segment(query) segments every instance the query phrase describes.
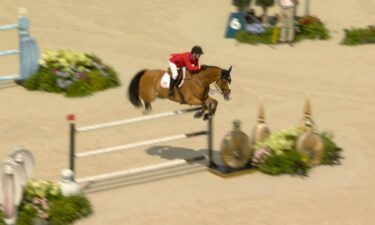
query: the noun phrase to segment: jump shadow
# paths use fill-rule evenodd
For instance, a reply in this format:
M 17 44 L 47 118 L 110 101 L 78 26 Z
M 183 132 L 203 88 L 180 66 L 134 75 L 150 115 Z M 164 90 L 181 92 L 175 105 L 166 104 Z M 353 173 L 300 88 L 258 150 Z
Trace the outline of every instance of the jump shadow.
M 168 146 L 165 145 L 161 146 L 155 146 L 151 147 L 146 150 L 146 153 L 153 156 L 158 156 L 163 159 L 170 160 L 183 159 L 187 160 L 193 158 L 195 158 L 201 156 L 207 156 L 207 159 L 209 153 L 208 149 L 202 149 L 196 150 L 187 148 Z M 222 162 L 220 155 L 220 153 L 216 151 L 213 151 L 212 158 L 215 163 L 220 165 Z M 196 162 L 203 165 L 207 165 L 207 162 L 201 161 Z
M 189 161 L 189 159 L 196 158 L 203 156 L 208 156 L 208 149 L 201 149 L 197 150 L 186 148 L 167 146 L 154 146 L 147 149 L 146 152 L 147 154 L 165 159 L 170 161 L 180 159 L 187 160 L 187 164 L 174 166 L 166 169 L 159 169 L 139 174 L 132 175 L 125 177 L 119 177 L 111 180 L 107 180 L 96 183 L 88 183 L 84 186 L 88 189 L 84 192 L 91 193 L 105 191 L 112 189 L 122 188 L 123 187 L 137 185 L 151 182 L 158 181 L 165 179 L 188 175 L 200 172 L 206 171 L 208 160 Z M 213 159 L 216 164 L 220 164 L 221 162 L 220 155 L 218 151 L 213 151 Z
M 158 171 L 155 171 L 142 174 L 136 176 L 124 177 L 97 183 L 91 183 L 83 184 L 86 193 L 93 193 L 121 188 L 129 186 L 144 184 L 167 179 L 172 178 L 183 176 L 206 171 L 206 169 L 204 166 L 196 164 L 196 165 L 188 167 L 184 166 L 178 166 Z
M 20 86 L 14 81 L 0 81 L 0 89 L 12 88 L 13 87 Z

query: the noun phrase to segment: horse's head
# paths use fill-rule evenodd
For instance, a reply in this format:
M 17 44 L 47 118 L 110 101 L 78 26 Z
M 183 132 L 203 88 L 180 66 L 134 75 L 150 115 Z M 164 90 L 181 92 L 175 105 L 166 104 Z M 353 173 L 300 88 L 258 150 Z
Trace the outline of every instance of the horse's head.
M 223 94 L 225 100 L 229 101 L 231 98 L 230 99 L 231 88 L 230 90 L 229 85 L 231 82 L 231 74 L 232 66 L 229 66 L 231 67 L 227 70 L 225 69 L 221 69 L 221 73 L 220 77 L 221 78 L 216 80 L 215 84 L 219 90 L 221 94 Z

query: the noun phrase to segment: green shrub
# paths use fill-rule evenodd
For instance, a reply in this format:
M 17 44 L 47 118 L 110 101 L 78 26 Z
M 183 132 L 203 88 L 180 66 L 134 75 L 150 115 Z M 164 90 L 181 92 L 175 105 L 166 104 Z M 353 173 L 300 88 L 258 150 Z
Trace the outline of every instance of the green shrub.
M 336 165 L 340 164 L 340 160 L 343 158 L 341 154 L 342 153 L 342 149 L 336 146 L 336 145 L 333 140 L 333 136 L 331 133 L 327 132 L 323 132 L 321 135 L 324 145 L 324 149 L 321 161 L 320 163 L 323 165 Z
M 30 225 L 32 224 L 32 220 L 36 215 L 36 210 L 33 208 L 25 207 L 25 205 L 21 204 L 18 214 L 16 225 Z M 4 218 L 2 213 L 0 210 L 0 225 L 6 225 L 4 221 Z
M 4 217 L 1 210 L 0 211 L 0 225 L 6 225 L 4 221 Z
M 46 51 L 42 54 L 42 58 L 40 61 L 40 69 L 27 80 L 23 84 L 24 87 L 30 90 L 37 90 L 58 93 L 64 93 L 68 97 L 79 97 L 91 95 L 95 92 L 104 90 L 110 88 L 119 86 L 120 82 L 115 71 L 110 67 L 102 63 L 102 60 L 95 56 L 96 55 L 59 50 L 57 51 Z
M 368 26 L 370 27 L 366 28 L 352 28 L 349 30 L 344 28 L 345 36 L 341 43 L 345 45 L 353 45 L 368 44 L 375 43 L 375 27 Z
M 77 80 L 69 86 L 66 90 L 66 96 L 69 97 L 81 97 L 88 96 L 93 94 L 93 88 L 89 83 L 82 80 Z
M 306 39 L 315 39 L 326 40 L 330 38 L 329 30 L 325 26 L 320 20 L 320 19 L 314 16 L 309 16 L 305 17 L 298 18 L 295 22 L 295 26 L 296 30 L 295 41 L 297 42 Z M 251 33 L 245 30 L 240 31 L 235 35 L 235 39 L 240 43 L 257 44 L 272 44 L 272 35 L 275 27 L 271 26 L 272 27 L 267 27 L 264 33 L 259 35 Z
M 73 196 L 70 196 L 59 200 L 53 201 L 51 205 L 50 216 L 50 225 L 64 225 L 69 224 L 76 220 L 89 216 L 93 213 L 92 207 L 90 203 L 87 198 L 81 195 L 77 195 Z
M 28 225 L 32 224 L 32 219 L 36 217 L 37 211 L 34 209 L 25 209 L 25 208 L 21 206 L 21 210 L 19 212 L 17 220 L 16 225 Z
M 98 91 L 103 90 L 108 86 L 107 79 L 108 81 L 107 77 L 102 76 L 99 71 L 96 71 L 89 74 L 88 73 L 88 78 L 90 86 L 91 86 L 93 91 Z
M 267 149 L 270 153 L 270 155 L 265 157 L 257 166 L 259 170 L 265 173 L 273 175 L 286 174 L 296 174 L 304 176 L 307 176 L 310 168 L 308 164 L 309 160 L 309 156 L 295 149 L 298 138 L 304 131 L 299 127 L 292 127 L 294 128 L 284 129 L 280 131 L 274 132 L 266 139 L 262 142 L 256 143 L 253 147 L 256 149 Z M 323 154 L 320 163 L 322 165 L 335 165 L 340 164 L 340 160 L 344 157 L 341 156 L 342 149 L 340 148 L 334 143 L 332 134 L 328 132 L 322 132 L 320 136 L 322 139 L 324 147 L 323 150 Z
M 241 12 L 245 11 L 252 1 L 250 0 L 232 0 L 232 5 L 236 6 L 238 11 Z
M 274 28 L 270 27 L 266 29 L 264 33 L 260 34 L 253 34 L 249 32 L 245 31 L 240 31 L 236 33 L 235 38 L 235 39 L 241 43 L 246 43 L 255 45 L 256 44 L 271 44 L 271 41 L 273 29 Z
M 78 218 L 75 207 L 73 205 L 62 199 L 52 202 L 50 212 L 50 224 L 53 225 L 66 225 L 70 224 Z
M 320 19 L 314 16 L 307 16 L 305 17 L 300 17 L 300 18 L 296 20 L 296 26 L 297 30 L 296 37 L 296 41 L 299 41 L 305 39 L 313 39 L 328 40 L 330 37 L 329 30 L 328 30 Z
M 114 69 L 110 66 L 107 66 L 105 69 L 108 75 L 107 79 L 106 79 L 108 87 L 116 87 L 120 85 L 120 81 L 117 76 L 117 74 Z
M 68 225 L 81 218 L 91 215 L 93 212 L 92 206 L 87 198 L 83 195 L 79 195 L 64 197 L 61 192 L 59 185 L 48 181 L 29 181 L 26 185 L 24 193 L 23 200 L 19 209 L 17 224 L 15 225 L 31 225 L 34 218 L 41 218 L 47 220 L 52 225 Z M 0 225 L 5 225 L 2 221 L 4 220 L 0 210 Z
M 262 148 L 271 150 L 271 155 L 258 165 L 259 170 L 265 173 L 273 175 L 286 174 L 296 174 L 304 176 L 308 174 L 309 167 L 307 164 L 308 158 L 303 154 L 299 152 L 295 149 L 296 143 L 298 136 L 304 131 L 298 127 L 292 127 L 294 128 L 284 129 L 277 132 L 273 132 L 265 141 L 255 144 L 255 149 Z
M 33 197 L 46 198 L 50 200 L 55 199 L 59 199 L 63 196 L 62 195 L 59 185 L 51 182 L 52 181 L 39 181 L 31 180 L 26 183 L 26 184 L 24 192 L 24 199 L 31 202 Z
M 23 83 L 24 87 L 30 90 L 37 90 L 55 93 L 60 93 L 64 91 L 56 85 L 56 81 L 57 81 L 56 77 L 53 72 L 53 68 L 41 68 L 38 72 L 31 75 L 29 79 L 25 82 Z
M 92 214 L 93 212 L 92 206 L 86 197 L 85 197 L 81 195 L 76 195 L 72 196 L 68 196 L 70 197 L 66 198 L 66 201 L 74 207 L 76 211 L 77 216 L 80 218 L 86 217 Z
M 291 150 L 280 154 L 274 154 L 274 153 L 270 156 L 266 158 L 264 162 L 258 165 L 259 170 L 267 174 L 273 175 L 288 174 L 296 175 L 307 176 L 309 169 L 310 169 L 306 162 L 308 161 L 305 156 L 301 153 L 295 150 Z
M 275 4 L 275 0 L 256 0 L 256 5 L 261 7 L 263 12 L 262 15 L 262 22 L 264 23 L 268 23 L 268 14 L 267 16 L 268 8 L 269 8 Z
M 295 147 L 297 139 L 300 134 L 302 134 L 303 130 L 301 128 L 297 127 L 291 127 L 293 128 L 285 129 L 271 133 L 271 134 L 267 139 L 262 142 L 256 143 L 254 147 L 257 149 L 258 148 L 265 148 L 269 149 L 274 153 L 278 155 L 280 155 L 285 152 L 295 150 Z

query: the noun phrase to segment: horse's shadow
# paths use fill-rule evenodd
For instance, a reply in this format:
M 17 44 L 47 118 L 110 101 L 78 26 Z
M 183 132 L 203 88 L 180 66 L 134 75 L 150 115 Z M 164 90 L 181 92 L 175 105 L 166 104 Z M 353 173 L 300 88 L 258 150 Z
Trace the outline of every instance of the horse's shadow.
M 186 148 L 179 147 L 165 146 L 154 146 L 147 149 L 146 153 L 153 156 L 158 156 L 163 159 L 171 160 L 182 159 L 186 159 L 186 160 L 202 156 L 208 156 L 209 153 L 208 149 L 201 149 L 197 150 Z M 219 153 L 215 151 L 213 151 L 213 161 L 218 164 L 221 164 L 221 158 Z M 194 162 L 202 165 L 206 165 L 207 163 L 208 162 L 200 161 L 199 161 Z

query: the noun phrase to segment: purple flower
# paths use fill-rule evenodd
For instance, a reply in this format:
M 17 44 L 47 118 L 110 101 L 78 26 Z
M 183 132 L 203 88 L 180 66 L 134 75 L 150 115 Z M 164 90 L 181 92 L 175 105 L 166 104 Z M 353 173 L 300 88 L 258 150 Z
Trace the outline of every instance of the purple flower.
M 58 70 L 54 70 L 54 74 L 57 76 L 61 76 L 61 71 Z

